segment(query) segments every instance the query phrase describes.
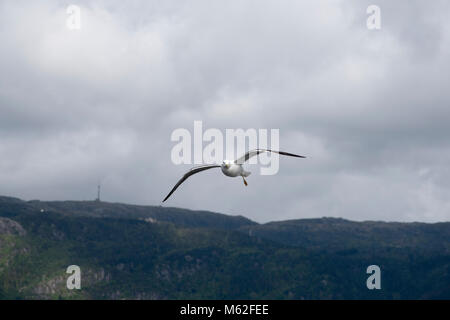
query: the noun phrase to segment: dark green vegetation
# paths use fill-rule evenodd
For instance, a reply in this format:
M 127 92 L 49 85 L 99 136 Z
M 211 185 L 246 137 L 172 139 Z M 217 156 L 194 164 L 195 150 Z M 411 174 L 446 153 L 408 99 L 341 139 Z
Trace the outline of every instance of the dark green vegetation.
M 450 299 L 450 223 L 427 224 L 413 223 L 356 222 L 326 218 L 277 222 L 260 225 L 242 217 L 235 217 L 209 212 L 197 212 L 174 208 L 148 207 L 98 202 L 58 202 L 22 201 L 14 198 L 0 197 L 0 298 L 93 299 L 295 299 L 340 299 L 344 298 L 381 299 Z M 366 286 L 366 267 L 373 264 L 380 265 L 382 272 L 382 290 L 368 290 Z M 82 271 L 81 290 L 67 290 L 65 269 L 70 265 L 79 265 Z

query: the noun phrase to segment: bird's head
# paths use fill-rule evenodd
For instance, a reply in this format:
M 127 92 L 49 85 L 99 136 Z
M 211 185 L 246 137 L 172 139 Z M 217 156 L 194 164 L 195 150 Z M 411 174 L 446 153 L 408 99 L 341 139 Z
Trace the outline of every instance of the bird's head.
M 228 169 L 231 165 L 231 161 L 229 160 L 224 160 L 222 164 L 222 167 L 224 167 Z

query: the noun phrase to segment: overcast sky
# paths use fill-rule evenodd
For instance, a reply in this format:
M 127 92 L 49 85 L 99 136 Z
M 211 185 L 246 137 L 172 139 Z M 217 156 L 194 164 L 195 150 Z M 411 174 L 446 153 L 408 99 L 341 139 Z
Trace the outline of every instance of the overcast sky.
M 87 200 L 96 198 L 96 184 L 101 180 L 103 200 L 157 206 L 190 165 L 173 165 L 170 152 L 175 143 L 169 140 L 174 129 L 183 128 L 193 131 L 194 120 L 201 120 L 205 129 L 280 129 L 280 150 L 306 155 L 307 159 L 281 158 L 278 175 L 261 176 L 257 165 L 246 166 L 253 173 L 248 179 L 249 186 L 245 187 L 240 178 L 231 179 L 213 170 L 196 175 L 183 184 L 164 205 L 243 215 L 258 222 L 328 216 L 359 220 L 411 221 L 450 221 L 450 1 L 440 1 L 287 1 L 210 0 L 196 1 L 0 1 L 0 194 L 31 200 Z M 71 3 L 81 7 L 81 30 L 71 30 L 66 27 L 67 8 Z M 381 7 L 381 30 L 368 30 L 366 9 L 371 3 Z

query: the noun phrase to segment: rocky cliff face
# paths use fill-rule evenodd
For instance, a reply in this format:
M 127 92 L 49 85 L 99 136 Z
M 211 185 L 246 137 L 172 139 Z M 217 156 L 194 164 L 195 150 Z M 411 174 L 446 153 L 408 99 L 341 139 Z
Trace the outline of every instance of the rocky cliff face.
M 26 232 L 24 228 L 17 222 L 8 218 L 4 218 L 0 217 L 0 235 L 12 235 L 25 236 Z

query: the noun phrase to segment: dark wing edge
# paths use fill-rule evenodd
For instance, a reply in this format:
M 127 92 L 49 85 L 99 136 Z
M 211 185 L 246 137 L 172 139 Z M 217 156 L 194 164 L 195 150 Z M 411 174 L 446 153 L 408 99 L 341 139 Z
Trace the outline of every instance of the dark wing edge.
M 305 156 L 294 154 L 286 152 L 280 151 L 268 150 L 266 151 L 277 153 L 281 155 L 296 157 L 301 158 L 306 158 Z
M 192 175 L 193 175 L 202 171 L 203 171 L 214 168 L 221 167 L 220 165 L 204 165 L 206 166 L 195 167 L 190 170 L 185 174 L 183 176 L 172 189 L 168 195 L 166 196 L 162 202 L 165 202 L 175 191 L 184 181 Z
M 259 155 L 261 153 L 266 152 L 277 153 L 281 155 L 296 157 L 301 158 L 305 158 L 307 157 L 291 153 L 281 151 L 277 151 L 268 149 L 256 149 L 248 152 L 242 157 L 238 158 L 235 162 L 235 163 L 240 164 L 242 164 L 250 159 L 251 157 Z

